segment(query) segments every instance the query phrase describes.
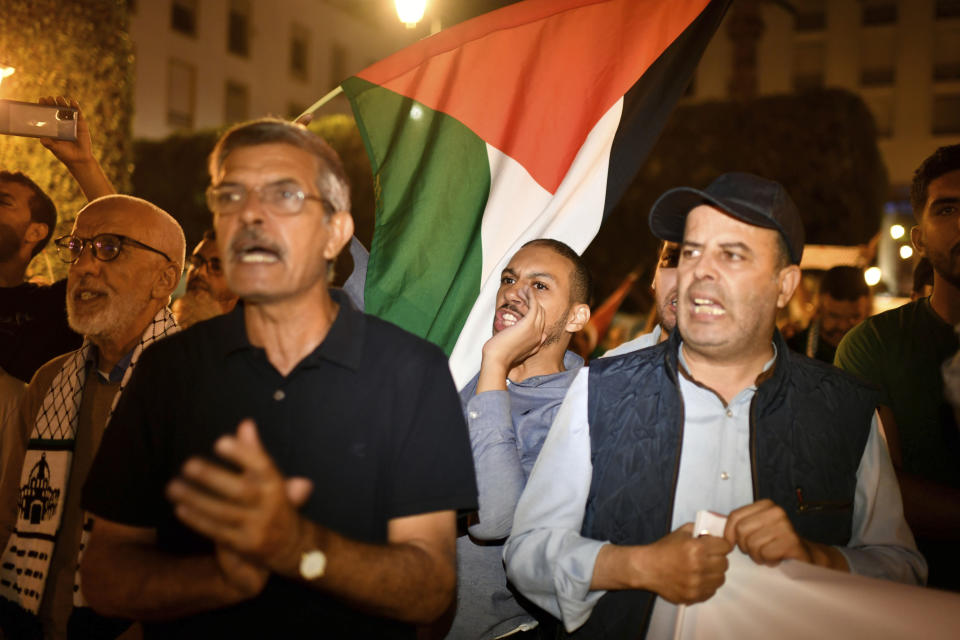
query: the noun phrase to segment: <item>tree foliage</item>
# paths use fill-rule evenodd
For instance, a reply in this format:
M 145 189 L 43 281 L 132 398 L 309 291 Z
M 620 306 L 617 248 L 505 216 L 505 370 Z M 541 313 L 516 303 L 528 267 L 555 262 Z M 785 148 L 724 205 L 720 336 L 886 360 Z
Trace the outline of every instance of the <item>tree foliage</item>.
M 648 229 L 647 217 L 654 200 L 667 190 L 679 186 L 705 187 L 720 174 L 731 171 L 750 172 L 782 182 L 797 204 L 804 219 L 807 243 L 834 244 L 858 244 L 867 242 L 879 226 L 882 204 L 888 192 L 887 173 L 877 146 L 874 121 L 867 107 L 857 95 L 839 89 L 798 94 L 766 97 L 744 102 L 715 102 L 678 106 L 643 167 L 584 255 L 596 279 L 599 299 L 613 291 L 627 273 L 638 266 L 648 275 L 654 268 L 657 243 Z M 650 298 L 639 286 L 623 305 L 626 310 L 645 308 Z
M 0 61 L 17 69 L 13 75 L 3 80 L 0 97 L 32 102 L 43 96 L 63 94 L 77 98 L 94 134 L 94 151 L 107 175 L 120 191 L 129 190 L 132 155 L 131 132 L 132 112 L 132 45 L 128 36 L 126 2 L 121 0 L 0 0 Z M 85 203 L 84 197 L 64 167 L 34 139 L 0 135 L 0 167 L 10 171 L 23 171 L 51 196 L 58 209 L 59 221 L 55 235 L 69 231 L 76 213 Z M 66 271 L 51 246 L 34 260 L 28 273 L 53 278 L 61 277 Z

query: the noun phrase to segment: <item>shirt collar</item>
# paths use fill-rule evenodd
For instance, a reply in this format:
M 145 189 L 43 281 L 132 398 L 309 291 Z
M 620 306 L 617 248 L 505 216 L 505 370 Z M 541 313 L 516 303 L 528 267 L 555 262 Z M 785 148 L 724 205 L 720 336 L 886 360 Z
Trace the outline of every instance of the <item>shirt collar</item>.
M 564 355 L 563 364 L 565 370 L 554 373 L 530 377 L 520 382 L 514 382 L 508 379 L 509 384 L 513 386 L 531 387 L 550 386 L 569 386 L 570 382 L 567 378 L 572 378 L 584 364 L 583 358 L 577 354 L 571 351 L 566 351 Z
M 774 365 L 776 361 L 778 353 L 778 348 L 776 342 L 772 340 L 771 344 L 773 351 L 773 355 L 764 365 L 760 373 L 755 380 L 754 385 L 747 388 L 755 390 L 761 384 L 768 379 L 772 377 L 774 370 Z M 678 360 L 680 373 L 692 381 L 697 382 L 690 372 L 682 348 L 683 343 L 681 338 L 678 348 Z
M 326 336 L 318 347 L 297 365 L 316 365 L 320 359 L 326 360 L 353 370 L 359 369 L 361 361 L 364 341 L 365 320 L 364 314 L 356 309 L 342 290 L 331 288 L 329 292 L 333 300 L 339 304 L 339 310 Z M 243 311 L 244 304 L 242 299 L 224 319 L 225 326 L 220 336 L 222 354 L 226 355 L 241 350 L 258 348 L 249 343 Z
M 114 384 L 122 382 L 124 375 L 132 360 L 133 354 L 136 348 L 132 349 L 119 361 L 114 366 L 107 376 L 103 374 L 105 373 L 98 368 L 99 358 L 99 351 L 95 346 L 91 352 L 92 356 L 88 360 L 88 366 L 93 365 L 95 372 L 104 383 Z

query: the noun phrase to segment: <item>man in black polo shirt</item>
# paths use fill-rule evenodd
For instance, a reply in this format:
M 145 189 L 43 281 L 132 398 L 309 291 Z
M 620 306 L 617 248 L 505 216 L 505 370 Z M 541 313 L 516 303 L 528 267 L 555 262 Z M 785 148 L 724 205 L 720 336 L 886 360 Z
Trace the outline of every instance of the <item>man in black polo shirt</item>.
M 439 617 L 452 598 L 455 581 L 455 510 L 476 508 L 476 490 L 467 432 L 445 357 L 439 349 L 389 324 L 354 310 L 344 296 L 327 292 L 327 268 L 352 234 L 348 186 L 338 157 L 324 142 L 297 125 L 269 119 L 240 125 L 224 134 L 211 155 L 211 185 L 208 195 L 228 282 L 243 301 L 232 313 L 201 323 L 145 354 L 106 433 L 84 492 L 84 506 L 97 517 L 80 569 L 85 593 L 93 608 L 143 620 L 146 637 L 413 637 L 414 625 Z

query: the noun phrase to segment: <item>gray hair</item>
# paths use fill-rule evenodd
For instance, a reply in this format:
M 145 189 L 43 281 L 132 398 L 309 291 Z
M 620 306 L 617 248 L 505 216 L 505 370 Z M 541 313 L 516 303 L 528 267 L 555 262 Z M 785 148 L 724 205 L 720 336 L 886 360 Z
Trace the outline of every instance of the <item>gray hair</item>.
M 301 125 L 275 118 L 263 118 L 236 125 L 223 134 L 216 144 L 209 158 L 208 166 L 211 177 L 215 177 L 228 154 L 239 148 L 276 143 L 289 144 L 310 153 L 318 158 L 320 168 L 315 180 L 320 196 L 331 204 L 334 211 L 350 211 L 350 184 L 340 158 L 327 142 Z

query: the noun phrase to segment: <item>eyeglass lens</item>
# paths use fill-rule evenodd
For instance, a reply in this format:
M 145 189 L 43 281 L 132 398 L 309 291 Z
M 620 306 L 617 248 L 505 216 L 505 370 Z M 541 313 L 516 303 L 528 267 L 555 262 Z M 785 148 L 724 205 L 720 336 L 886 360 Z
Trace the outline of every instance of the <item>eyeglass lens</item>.
M 58 249 L 61 259 L 71 262 L 77 261 L 88 243 L 91 247 L 94 257 L 102 261 L 110 261 L 117 257 L 122 247 L 123 242 L 117 235 L 103 234 L 91 239 L 87 239 L 71 236 L 64 238 L 62 243 L 58 243 Z

